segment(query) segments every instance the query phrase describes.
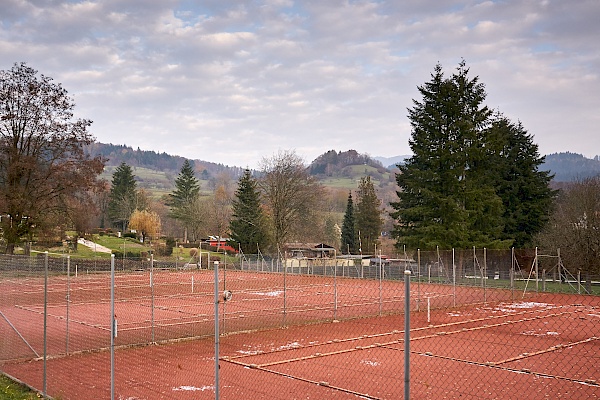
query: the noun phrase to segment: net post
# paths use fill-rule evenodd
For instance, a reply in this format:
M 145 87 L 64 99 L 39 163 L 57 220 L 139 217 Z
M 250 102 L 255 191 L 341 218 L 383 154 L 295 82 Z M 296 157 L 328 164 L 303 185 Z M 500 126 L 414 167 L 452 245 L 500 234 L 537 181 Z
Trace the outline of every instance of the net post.
M 407 400 L 410 398 L 410 280 L 411 270 L 404 270 L 405 292 L 405 316 L 404 339 L 404 353 L 405 357 L 404 364 L 404 399 Z

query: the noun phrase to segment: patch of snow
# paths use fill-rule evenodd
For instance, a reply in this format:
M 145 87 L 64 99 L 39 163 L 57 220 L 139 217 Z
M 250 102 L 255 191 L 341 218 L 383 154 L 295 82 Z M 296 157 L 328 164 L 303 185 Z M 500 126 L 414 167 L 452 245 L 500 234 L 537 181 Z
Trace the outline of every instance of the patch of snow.
M 256 292 L 250 293 L 256 295 L 273 297 L 277 297 L 283 294 L 283 291 L 274 291 L 270 292 Z
M 199 391 L 214 390 L 214 386 L 205 386 L 198 388 L 200 387 L 188 386 L 180 386 L 176 388 L 171 389 L 174 391 Z
M 302 346 L 301 344 L 297 342 L 293 342 L 279 347 L 277 350 L 284 350 L 297 348 Z
M 366 360 L 362 360 L 361 363 L 362 364 L 372 366 L 377 366 L 382 365 L 379 362 L 375 361 Z

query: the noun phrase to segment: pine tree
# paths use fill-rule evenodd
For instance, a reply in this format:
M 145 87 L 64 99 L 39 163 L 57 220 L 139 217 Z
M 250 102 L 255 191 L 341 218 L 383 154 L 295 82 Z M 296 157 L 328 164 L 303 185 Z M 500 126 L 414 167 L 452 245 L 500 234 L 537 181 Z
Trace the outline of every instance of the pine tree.
M 381 231 L 383 223 L 381 216 L 381 202 L 377 196 L 374 186 L 369 176 L 361 178 L 357 193 L 356 216 L 356 225 L 357 229 L 360 233 L 360 238 L 363 253 L 374 253 Z
M 136 194 L 137 196 L 136 182 L 131 167 L 123 162 L 114 171 L 112 179 L 112 184 L 109 196 L 108 211 L 108 216 L 114 226 L 120 227 L 125 231 L 127 227 L 130 217 L 136 208 Z
M 515 124 L 505 117 L 499 114 L 495 118 L 488 132 L 489 142 L 489 153 L 487 159 L 489 163 L 488 171 L 492 172 L 490 179 L 495 179 L 495 185 L 497 193 L 502 200 L 504 207 L 503 218 L 504 222 L 503 239 L 514 240 L 513 247 L 521 247 L 531 244 L 533 237 L 543 229 L 549 218 L 549 210 L 556 192 L 549 187 L 552 176 L 549 171 L 540 171 L 539 167 L 544 163 L 544 157 L 539 155 L 538 147 L 520 122 Z
M 438 246 L 442 248 L 469 248 L 473 246 L 493 248 L 509 247 L 512 243 L 524 243 L 524 238 L 539 229 L 521 210 L 537 210 L 533 215 L 544 220 L 537 211 L 546 213 L 552 193 L 548 191 L 548 176 L 536 172 L 541 160 L 534 145 L 522 128 L 508 129 L 509 122 L 495 118 L 484 102 L 486 94 L 484 86 L 477 78 L 469 78 L 468 71 L 463 60 L 451 78 L 445 78 L 440 65 L 436 65 L 431 81 L 418 88 L 423 98 L 422 102 L 413 100 L 414 106 L 408 110 L 412 128 L 410 143 L 413 154 L 400 169 L 396 179 L 400 189 L 397 193 L 399 201 L 390 204 L 395 210 L 391 215 L 397 221 L 392 234 L 397 240 L 397 246 L 405 244 L 412 248 L 432 249 Z M 527 195 L 535 193 L 543 198 L 540 202 L 530 202 L 527 198 L 510 195 L 517 185 L 526 184 L 516 179 L 520 174 L 527 176 Z M 529 225 L 528 232 L 517 239 L 519 229 L 525 229 L 525 219 Z
M 400 166 L 396 179 L 400 189 L 398 193 L 399 201 L 390 205 L 396 210 L 392 215 L 398 222 L 392 233 L 398 244 L 427 249 L 437 248 L 468 247 L 476 244 L 491 247 L 494 238 L 501 230 L 501 201 L 490 184 L 485 182 L 478 167 L 484 159 L 483 142 L 480 132 L 486 125 L 491 111 L 483 104 L 486 95 L 483 84 L 479 83 L 477 78 L 471 79 L 467 78 L 468 70 L 462 61 L 457 72 L 450 78 L 445 78 L 440 65 L 436 65 L 431 81 L 418 88 L 424 99 L 420 102 L 413 99 L 414 107 L 408 110 L 412 128 L 412 136 L 409 142 L 414 155 Z
M 184 241 L 187 241 L 188 230 L 192 217 L 192 206 L 199 196 L 200 188 L 200 184 L 194 173 L 194 164 L 186 159 L 175 182 L 175 190 L 169 194 L 169 199 L 167 204 L 170 208 L 170 212 L 169 216 L 181 222 L 184 226 Z
M 356 228 L 354 210 L 353 200 L 351 192 L 349 192 L 346 210 L 344 216 L 341 232 L 341 252 L 348 252 L 348 254 L 352 254 L 357 252 L 357 245 Z
M 251 254 L 256 254 L 261 246 L 267 242 L 264 216 L 262 211 L 257 181 L 253 178 L 249 169 L 246 169 L 238 182 L 238 186 L 232 203 L 233 213 L 230 225 L 231 238 L 238 242 L 244 253 Z

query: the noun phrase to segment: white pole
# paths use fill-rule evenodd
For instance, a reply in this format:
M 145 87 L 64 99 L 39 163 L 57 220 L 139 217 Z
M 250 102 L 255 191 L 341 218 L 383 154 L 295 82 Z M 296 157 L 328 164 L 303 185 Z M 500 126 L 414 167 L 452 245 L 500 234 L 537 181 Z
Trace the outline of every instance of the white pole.
M 430 323 L 430 297 L 427 297 L 427 322 Z
M 453 277 L 453 306 L 456 307 L 456 274 L 455 255 L 455 250 L 453 247 L 452 252 L 452 257 Z

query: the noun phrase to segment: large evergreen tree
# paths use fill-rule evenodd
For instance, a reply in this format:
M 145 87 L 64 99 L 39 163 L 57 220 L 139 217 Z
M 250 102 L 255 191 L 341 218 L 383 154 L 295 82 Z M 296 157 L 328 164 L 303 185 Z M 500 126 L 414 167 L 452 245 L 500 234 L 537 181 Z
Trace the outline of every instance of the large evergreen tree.
M 350 192 L 348 196 L 347 205 L 343 220 L 341 232 L 341 252 L 348 252 L 348 254 L 352 254 L 357 252 L 357 245 L 356 228 L 353 202 L 352 193 Z
M 200 184 L 194 173 L 194 164 L 186 159 L 175 182 L 175 190 L 169 196 L 167 204 L 170 208 L 170 217 L 175 219 L 182 223 L 184 227 L 184 241 L 187 241 L 188 232 L 193 216 L 192 210 L 194 202 L 199 198 L 200 188 Z
M 378 243 L 383 223 L 381 216 L 381 202 L 377 196 L 374 186 L 369 176 L 361 178 L 357 193 L 357 202 L 355 212 L 356 227 L 359 233 L 362 251 L 364 253 L 374 253 Z
M 520 122 L 515 124 L 502 115 L 497 115 L 488 131 L 488 154 L 486 158 L 488 164 L 486 168 L 495 187 L 498 195 L 502 200 L 504 208 L 503 218 L 504 224 L 502 239 L 507 240 L 513 240 L 513 247 L 522 247 L 531 244 L 533 236 L 543 229 L 549 218 L 549 210 L 556 192 L 549 187 L 552 176 L 549 171 L 540 171 L 539 167 L 544 163 L 544 157 L 540 156 L 537 146 Z
M 127 228 L 130 217 L 137 207 L 137 185 L 131 167 L 125 163 L 121 163 L 115 170 L 113 174 L 108 206 L 108 216 L 114 226 L 122 228 L 124 232 Z
M 444 77 L 441 65 L 436 65 L 430 81 L 418 88 L 423 101 L 413 100 L 414 106 L 408 111 L 413 133 L 409 142 L 414 155 L 400 166 L 396 179 L 400 189 L 397 193 L 399 201 L 391 204 L 396 225 L 392 233 L 398 244 L 425 249 L 436 248 L 505 247 L 517 242 L 516 234 L 519 229 L 528 229 L 524 237 L 537 231 L 524 223 L 522 209 L 536 208 L 525 195 L 520 198 L 510 195 L 510 187 L 524 184 L 514 180 L 518 174 L 529 174 L 536 177 L 527 180 L 544 199 L 538 205 L 540 210 L 547 209 L 549 194 L 546 181 L 537 171 L 540 159 L 530 137 L 517 129 L 507 130 L 501 127 L 500 119 L 494 117 L 484 102 L 487 94 L 478 77 L 470 78 L 464 60 L 450 78 Z M 508 142 L 510 136 L 522 138 Z M 517 148 L 525 145 L 529 150 Z M 511 218 L 521 222 L 512 223 Z M 511 173 L 509 167 L 516 168 Z
M 232 203 L 233 213 L 229 226 L 231 234 L 231 238 L 237 241 L 240 245 L 244 253 L 251 254 L 256 254 L 261 246 L 267 242 L 267 238 L 265 226 L 265 221 L 261 205 L 260 194 L 258 190 L 258 182 L 252 177 L 250 169 L 246 169 L 243 175 L 238 182 L 238 186 Z

